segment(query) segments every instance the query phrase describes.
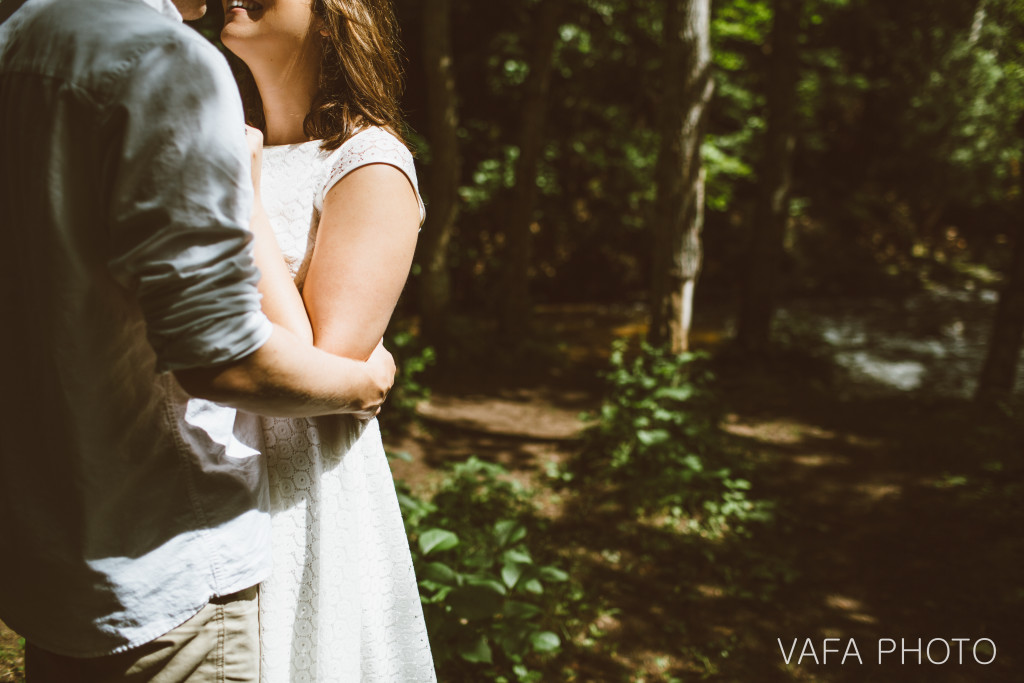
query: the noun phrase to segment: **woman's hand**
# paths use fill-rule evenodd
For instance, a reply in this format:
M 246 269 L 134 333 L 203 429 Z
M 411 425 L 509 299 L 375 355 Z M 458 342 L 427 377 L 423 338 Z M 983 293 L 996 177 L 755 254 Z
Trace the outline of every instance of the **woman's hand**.
M 366 403 L 363 410 L 353 413 L 356 417 L 367 420 L 377 415 L 393 385 L 397 369 L 393 356 L 384 346 L 381 340 L 365 363 L 365 368 L 373 386 L 377 392 L 373 400 Z
M 251 168 L 251 175 L 255 192 L 259 197 L 261 175 L 263 142 L 263 134 L 259 129 L 246 125 L 246 140 L 249 148 Z

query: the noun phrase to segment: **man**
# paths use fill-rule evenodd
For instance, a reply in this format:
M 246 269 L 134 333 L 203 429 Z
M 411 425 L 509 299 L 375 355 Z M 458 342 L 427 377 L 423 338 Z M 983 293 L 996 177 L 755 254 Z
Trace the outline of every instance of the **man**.
M 241 107 L 227 65 L 217 51 L 179 20 L 203 15 L 203 0 L 29 0 L 0 26 L 0 261 L 2 348 L 0 367 L 0 514 L 5 530 L 0 568 L 0 617 L 26 638 L 28 681 L 125 680 L 258 680 L 258 634 L 255 587 L 269 571 L 269 529 L 260 461 L 234 437 L 206 419 L 210 404 L 189 401 L 187 393 L 265 415 L 306 416 L 333 413 L 375 414 L 394 377 L 394 361 L 382 348 L 365 364 L 328 355 L 273 326 L 260 311 L 248 226 L 252 189 Z

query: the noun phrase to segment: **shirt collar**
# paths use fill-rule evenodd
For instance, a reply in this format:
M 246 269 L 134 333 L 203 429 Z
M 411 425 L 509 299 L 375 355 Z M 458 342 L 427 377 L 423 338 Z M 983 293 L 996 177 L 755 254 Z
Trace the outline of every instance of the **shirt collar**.
M 182 21 L 182 16 L 171 0 L 140 0 L 145 4 L 164 15 L 178 22 Z

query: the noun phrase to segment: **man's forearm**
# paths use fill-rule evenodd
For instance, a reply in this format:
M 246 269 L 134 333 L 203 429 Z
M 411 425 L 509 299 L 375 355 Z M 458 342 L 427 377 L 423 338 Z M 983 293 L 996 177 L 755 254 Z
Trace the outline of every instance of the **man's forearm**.
M 180 384 L 189 394 L 258 414 L 283 417 L 304 417 L 340 413 L 370 413 L 383 401 L 386 391 L 368 372 L 364 363 L 335 356 L 305 343 L 286 329 L 275 325 L 274 332 L 266 344 L 241 361 L 215 367 L 184 370 L 175 373 Z

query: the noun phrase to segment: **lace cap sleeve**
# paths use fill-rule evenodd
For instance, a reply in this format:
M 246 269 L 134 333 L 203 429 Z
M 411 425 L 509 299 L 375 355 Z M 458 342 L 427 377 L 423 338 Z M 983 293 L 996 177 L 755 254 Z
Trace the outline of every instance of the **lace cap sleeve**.
M 328 160 L 329 170 L 322 187 L 315 198 L 315 209 L 322 211 L 325 197 L 329 190 L 346 175 L 357 168 L 370 164 L 383 163 L 396 167 L 406 175 L 414 190 L 419 208 L 421 226 L 425 218 L 425 208 L 419 191 L 416 173 L 412 155 L 402 142 L 389 132 L 379 127 L 370 127 L 349 138 L 342 146 L 333 152 Z

